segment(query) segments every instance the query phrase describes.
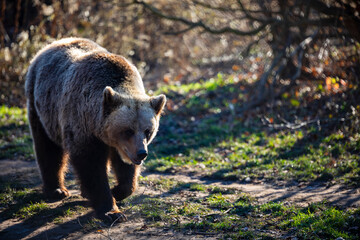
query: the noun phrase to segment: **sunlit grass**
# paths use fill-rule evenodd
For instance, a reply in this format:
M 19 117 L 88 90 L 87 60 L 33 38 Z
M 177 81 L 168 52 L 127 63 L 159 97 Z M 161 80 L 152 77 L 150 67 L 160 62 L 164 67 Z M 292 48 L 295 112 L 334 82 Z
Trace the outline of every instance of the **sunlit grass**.
M 15 215 L 17 218 L 24 219 L 29 218 L 37 214 L 39 214 L 43 211 L 49 209 L 49 205 L 42 201 L 41 202 L 31 203 L 21 208 L 20 209 Z
M 323 209 L 324 205 L 313 205 L 312 209 L 309 208 L 305 209 L 299 209 L 290 219 L 286 220 L 281 224 L 288 226 L 294 227 L 298 229 L 297 236 L 301 238 L 312 239 L 334 239 L 340 237 L 347 239 L 357 239 L 347 233 L 347 231 L 353 232 L 357 231 L 355 226 L 359 226 L 360 222 L 359 218 L 354 218 L 355 212 L 351 210 L 349 211 L 344 211 L 331 207 Z
M 22 108 L 14 107 L 10 107 L 3 105 L 0 108 L 0 159 L 12 159 L 16 158 L 23 159 L 29 159 L 33 158 L 32 140 L 29 131 L 28 125 L 27 110 Z
M 309 182 L 314 181 L 321 181 L 325 182 L 332 181 L 355 185 L 359 177 L 359 155 L 360 147 L 359 134 L 354 133 L 352 137 L 346 137 L 341 133 L 335 133 L 323 138 L 316 139 L 314 142 L 303 140 L 311 134 L 319 134 L 316 129 L 309 129 L 293 131 L 281 131 L 270 133 L 265 129 L 245 127 L 240 121 L 234 120 L 230 123 L 223 123 L 214 128 L 216 115 L 213 120 L 209 118 L 200 119 L 194 127 L 188 132 L 177 134 L 161 135 L 155 147 L 155 155 L 146 162 L 147 169 L 153 171 L 167 172 L 177 168 L 190 167 L 195 171 L 200 172 L 209 177 L 243 181 L 247 179 L 253 180 L 258 179 L 269 181 L 284 180 L 289 181 L 293 180 Z M 168 144 L 169 138 L 175 144 Z
M 198 82 L 190 83 L 186 84 L 172 85 L 165 85 L 159 88 L 158 92 L 156 93 L 163 93 L 167 94 L 171 91 L 175 92 L 179 92 L 181 94 L 185 94 L 190 92 L 191 91 L 213 91 L 219 88 L 236 82 L 233 77 L 234 76 L 226 77 L 222 74 L 220 73 L 216 76 L 218 77 L 211 78 L 207 80 L 201 80 Z
M 226 189 L 218 187 L 218 191 L 223 193 L 213 193 L 209 192 L 205 195 L 200 195 L 187 199 L 178 199 L 171 196 L 157 197 L 147 198 L 134 206 L 145 218 L 149 225 L 159 227 L 171 227 L 188 231 L 223 234 L 228 237 L 233 238 L 243 238 L 244 236 L 252 238 L 260 238 L 264 237 L 267 239 L 276 238 L 282 234 L 291 233 L 291 236 L 295 236 L 302 239 L 334 239 L 338 237 L 342 237 L 346 239 L 357 239 L 358 235 L 354 227 L 359 225 L 360 217 L 358 211 L 350 210 L 339 210 L 324 203 L 312 204 L 307 207 L 300 207 L 279 202 L 271 202 L 260 204 L 255 199 L 248 195 L 238 192 L 225 193 Z M 177 190 L 183 193 L 196 191 L 204 193 L 204 188 L 210 186 L 192 185 L 182 185 L 180 181 L 177 185 L 184 186 Z
M 9 107 L 5 105 L 1 105 L 3 106 L 0 106 L 0 127 L 4 126 L 8 126 L 12 124 L 19 126 L 26 124 L 27 124 L 28 120 L 27 115 L 27 110 L 23 108 L 13 107 Z

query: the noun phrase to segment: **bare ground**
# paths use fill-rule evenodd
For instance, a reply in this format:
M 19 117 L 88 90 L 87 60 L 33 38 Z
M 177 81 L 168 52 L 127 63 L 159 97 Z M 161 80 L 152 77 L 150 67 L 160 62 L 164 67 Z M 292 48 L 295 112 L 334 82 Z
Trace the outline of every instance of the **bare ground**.
M 153 226 L 148 226 L 139 213 L 128 209 L 125 213 L 128 217 L 128 221 L 124 223 L 114 225 L 110 227 L 105 225 L 95 230 L 89 226 L 88 221 L 93 215 L 89 207 L 85 212 L 67 218 L 61 223 L 54 223 L 54 221 L 45 221 L 52 216 L 43 216 L 45 224 L 39 224 L 25 220 L 20 220 L 15 218 L 5 219 L 2 213 L 4 209 L 0 209 L 0 239 L 206 239 L 217 239 L 222 236 L 209 233 L 186 231 L 175 231 L 168 227 L 157 228 Z M 237 189 L 252 196 L 260 203 L 264 203 L 272 201 L 280 201 L 291 204 L 305 206 L 311 203 L 324 201 L 345 208 L 360 206 L 360 189 L 349 189 L 340 185 L 331 185 L 327 186 L 319 185 L 294 185 L 288 186 L 279 184 L 275 185 L 260 182 L 258 183 L 241 183 L 230 181 L 216 181 L 202 178 L 197 175 L 189 173 L 163 174 L 157 174 L 144 172 L 143 175 L 150 179 L 156 180 L 162 178 L 170 178 L 181 182 L 198 183 L 215 186 Z M 0 177 L 9 179 L 33 186 L 40 186 L 40 179 L 35 161 L 25 161 L 3 160 L 0 163 Z M 141 185 L 134 195 L 138 195 L 137 201 L 141 201 L 141 196 L 159 196 L 166 194 L 160 190 L 149 189 L 147 186 Z M 87 201 L 81 198 L 78 190 L 71 190 L 74 201 L 83 206 L 87 207 Z M 58 202 L 48 203 L 51 208 L 56 208 L 64 203 L 60 201 Z M 174 193 L 173 199 L 185 197 L 179 195 L 179 193 Z

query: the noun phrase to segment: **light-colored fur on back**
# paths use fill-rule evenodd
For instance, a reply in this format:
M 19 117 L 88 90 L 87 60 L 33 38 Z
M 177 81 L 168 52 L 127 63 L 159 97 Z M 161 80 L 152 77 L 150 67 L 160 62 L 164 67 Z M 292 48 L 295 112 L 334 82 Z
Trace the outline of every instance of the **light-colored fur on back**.
M 33 102 L 37 113 L 49 137 L 55 142 L 60 145 L 69 145 L 69 142 L 73 143 L 80 142 L 91 135 L 98 137 L 102 137 L 103 125 L 103 116 L 102 112 L 103 102 L 103 92 L 105 87 L 109 86 L 119 93 L 132 99 L 137 97 L 142 98 L 149 98 L 145 93 L 144 87 L 140 75 L 134 66 L 121 56 L 110 53 L 105 49 L 90 40 L 78 38 L 67 38 L 53 43 L 41 50 L 34 58 L 28 70 L 26 81 L 26 93 L 28 100 Z

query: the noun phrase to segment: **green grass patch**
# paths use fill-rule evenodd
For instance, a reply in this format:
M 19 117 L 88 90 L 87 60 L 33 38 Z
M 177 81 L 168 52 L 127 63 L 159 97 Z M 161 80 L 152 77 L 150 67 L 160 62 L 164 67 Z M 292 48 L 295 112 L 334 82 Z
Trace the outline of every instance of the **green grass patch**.
M 21 126 L 27 124 L 28 120 L 27 115 L 27 110 L 23 108 L 14 107 L 10 107 L 3 105 L 1 106 L 0 107 L 0 127 L 13 125 L 17 126 Z
M 160 88 L 156 93 L 156 94 L 163 93 L 168 94 L 172 91 L 173 92 L 177 92 L 181 94 L 186 94 L 192 91 L 214 91 L 221 87 L 223 87 L 230 84 L 234 84 L 234 82 L 235 82 L 233 77 L 225 77 L 223 74 L 219 73 L 216 78 L 211 78 L 208 80 L 201 80 L 198 82 L 191 83 L 178 85 L 165 85 L 161 87 Z
M 206 201 L 212 209 L 213 208 L 224 209 L 228 209 L 232 207 L 233 205 L 229 199 L 225 196 L 220 193 L 214 193 L 216 194 L 211 194 L 206 200 Z
M 145 198 L 142 204 L 137 206 L 136 210 L 140 211 L 145 218 L 151 222 L 163 221 L 166 222 L 172 220 L 172 216 L 171 216 L 174 211 L 172 210 L 172 206 L 171 204 L 167 204 L 162 198 Z
M 3 182 L 2 187 L 0 194 L 0 206 L 5 210 L 2 213 L 3 217 L 8 218 L 14 217 L 26 218 L 31 216 L 32 208 L 30 207 L 42 201 L 42 194 L 37 191 L 37 190 L 29 188 L 25 188 L 20 185 L 15 183 Z M 40 209 L 46 205 L 40 203 L 38 206 L 34 206 L 33 210 L 36 212 L 38 207 Z M 28 213 L 25 212 L 28 211 Z
M 71 206 L 64 206 L 60 209 L 58 209 L 62 211 L 58 213 L 58 216 L 52 221 L 57 224 L 61 224 L 68 220 L 68 219 L 81 214 L 86 211 L 86 208 L 80 205 L 77 205 L 67 204 Z
M 204 190 L 203 186 L 194 184 L 186 188 L 182 189 L 182 194 L 190 194 L 196 191 L 202 192 L 202 195 L 191 195 L 192 197 L 179 198 L 172 195 L 157 197 L 148 197 L 131 207 L 137 210 L 146 220 L 147 226 L 172 228 L 177 230 L 217 234 L 221 236 L 238 239 L 278 239 L 282 236 L 287 236 L 291 238 L 306 239 L 334 239 L 338 237 L 342 237 L 346 239 L 357 239 L 359 236 L 358 229 L 360 218 L 360 209 L 356 210 L 341 210 L 333 207 L 325 203 L 320 203 L 312 204 L 307 207 L 299 207 L 291 205 L 285 205 L 281 202 L 272 202 L 261 204 L 250 196 L 239 192 L 234 192 L 226 194 L 218 193 L 212 193 L 208 190 Z M 226 187 L 220 191 L 226 193 Z
M 206 186 L 202 184 L 200 184 L 194 183 L 190 185 L 189 190 L 192 191 L 196 191 L 205 192 L 207 190 L 207 186 Z
M 34 192 L 32 189 L 27 189 L 27 188 L 19 190 L 6 186 L 2 191 L 0 194 L 0 204 L 3 206 L 12 205 L 10 204 L 15 204 L 20 201 L 21 202 Z
M 202 140 L 186 134 L 172 137 L 177 139 L 180 144 L 169 144 L 161 139 L 156 145 L 154 150 L 157 155 L 149 159 L 146 163 L 147 169 L 151 171 L 168 172 L 185 167 L 190 168 L 207 176 L 217 179 L 237 180 L 242 181 L 250 179 L 250 181 L 258 179 L 269 181 L 275 181 L 279 180 L 312 182 L 313 181 L 327 182 L 334 181 L 354 185 L 358 185 L 359 173 L 359 160 L 358 148 L 359 134 L 352 135 L 352 141 L 344 140 L 339 140 L 331 135 L 326 138 L 318 140 L 315 144 L 305 143 L 297 145 L 303 141 L 305 133 L 301 131 L 289 132 L 285 131 L 269 134 L 262 130 L 260 131 L 254 129 L 238 128 L 229 133 L 223 128 L 216 133 L 211 133 L 211 127 L 194 131 L 203 131 L 203 134 L 209 133 L 209 137 L 198 135 L 203 137 Z M 186 138 L 193 139 L 187 142 Z M 182 148 L 186 150 L 180 152 Z
M 15 215 L 15 217 L 22 219 L 26 219 L 34 216 L 35 215 L 40 214 L 41 212 L 46 210 L 49 209 L 49 205 L 42 201 L 41 202 L 31 203 L 25 206 L 20 208 L 19 210 Z
M 8 107 L 3 104 L 0 108 L 0 159 L 17 159 L 28 160 L 34 158 L 32 146 L 32 140 L 29 132 L 27 114 L 25 109 L 14 107 Z
M 314 209 L 310 210 L 309 208 L 305 209 L 298 210 L 296 214 L 288 220 L 284 221 L 284 225 L 294 227 L 298 230 L 296 235 L 300 238 L 305 239 L 333 239 L 341 237 L 345 239 L 356 239 L 357 234 L 353 235 L 357 231 L 360 224 L 360 220 L 358 214 L 359 210 L 355 211 L 354 210 L 344 211 L 331 207 L 326 208 L 324 205 L 319 205 Z

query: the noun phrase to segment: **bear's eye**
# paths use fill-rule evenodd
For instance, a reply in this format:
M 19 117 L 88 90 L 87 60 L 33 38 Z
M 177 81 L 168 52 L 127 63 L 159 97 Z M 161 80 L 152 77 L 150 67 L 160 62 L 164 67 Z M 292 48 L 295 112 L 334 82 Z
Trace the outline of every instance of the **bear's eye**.
M 132 137 L 134 135 L 134 131 L 131 129 L 127 129 L 124 131 L 124 135 L 128 138 Z
M 151 135 L 151 133 L 149 129 L 146 129 L 144 133 L 145 133 L 146 138 L 149 139 Z

